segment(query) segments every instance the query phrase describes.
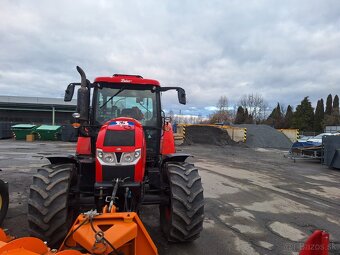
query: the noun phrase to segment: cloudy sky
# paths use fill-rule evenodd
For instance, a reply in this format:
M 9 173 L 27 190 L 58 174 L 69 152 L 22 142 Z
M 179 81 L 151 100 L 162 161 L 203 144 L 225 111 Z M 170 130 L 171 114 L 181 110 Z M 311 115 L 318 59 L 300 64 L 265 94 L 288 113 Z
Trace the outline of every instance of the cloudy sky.
M 188 105 L 178 107 L 175 93 L 169 92 L 167 97 L 163 96 L 166 108 L 187 113 L 206 115 L 213 108 L 221 95 L 226 95 L 232 104 L 236 103 L 242 95 L 249 93 L 257 93 L 263 96 L 272 107 L 277 103 L 297 105 L 304 96 L 309 96 L 314 105 L 317 99 L 326 97 L 329 93 L 340 94 L 340 1 L 333 0 L 252 0 L 205 0 L 188 1 L 182 0 L 157 1 L 147 0 L 140 1 L 96 0 L 71 1 L 67 0 L 49 1 L 25 0 L 0 0 L 0 95 L 62 97 L 67 83 L 80 80 L 74 66 L 80 65 L 86 72 L 91 81 L 97 76 L 107 76 L 116 73 L 140 74 L 146 78 L 158 79 L 164 86 L 182 86 L 187 90 Z

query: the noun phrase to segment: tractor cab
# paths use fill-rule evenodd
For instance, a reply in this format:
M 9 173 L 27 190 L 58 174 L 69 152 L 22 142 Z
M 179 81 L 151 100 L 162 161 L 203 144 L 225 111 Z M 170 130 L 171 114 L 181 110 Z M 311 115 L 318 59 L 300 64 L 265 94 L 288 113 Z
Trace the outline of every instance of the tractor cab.
M 165 121 L 165 115 L 161 107 L 161 92 L 169 90 L 177 90 L 178 95 L 178 99 L 181 104 L 186 104 L 186 97 L 184 89 L 177 87 L 161 87 L 158 81 L 150 79 L 145 79 L 139 75 L 133 75 L 115 74 L 111 77 L 97 77 L 92 84 L 86 79 L 85 74 L 78 66 L 77 69 L 81 75 L 82 83 L 70 83 L 65 92 L 65 101 L 70 101 L 73 95 L 75 86 L 80 85 L 80 89 L 78 90 L 77 111 L 74 115 L 83 128 L 89 126 L 93 129 L 97 128 L 104 124 L 110 120 L 121 117 L 130 117 L 141 123 L 143 127 L 147 149 L 147 162 L 152 165 L 158 162 L 157 157 L 161 156 L 162 149 L 161 146 L 161 141 L 164 129 Z M 90 107 L 90 96 L 91 90 L 93 90 L 92 103 Z M 96 135 L 92 135 L 92 145 L 95 144 Z M 80 128 L 80 134 L 83 136 L 89 136 L 82 131 Z M 174 153 L 174 148 L 167 151 Z M 91 153 L 95 153 L 94 149 Z
M 160 142 L 162 134 L 163 121 L 160 100 L 160 87 L 158 81 L 144 79 L 140 76 L 114 75 L 113 77 L 107 78 L 95 78 L 92 103 L 93 109 L 92 108 L 93 115 L 92 119 L 94 125 L 101 125 L 113 119 L 125 117 L 131 118 L 137 121 L 142 125 L 147 149 L 146 150 L 146 156 L 149 165 L 153 165 L 154 163 L 160 161 L 156 159 L 160 154 Z

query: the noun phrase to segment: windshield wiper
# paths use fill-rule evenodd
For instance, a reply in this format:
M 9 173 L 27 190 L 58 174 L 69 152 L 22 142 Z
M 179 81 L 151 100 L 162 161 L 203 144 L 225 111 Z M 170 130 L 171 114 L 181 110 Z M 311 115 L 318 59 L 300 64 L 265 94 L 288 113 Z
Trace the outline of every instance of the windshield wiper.
M 120 91 L 118 91 L 113 95 L 104 103 L 102 104 L 104 105 L 100 106 L 100 109 L 103 107 L 116 96 L 122 92 L 125 88 L 125 86 L 122 87 L 118 90 Z

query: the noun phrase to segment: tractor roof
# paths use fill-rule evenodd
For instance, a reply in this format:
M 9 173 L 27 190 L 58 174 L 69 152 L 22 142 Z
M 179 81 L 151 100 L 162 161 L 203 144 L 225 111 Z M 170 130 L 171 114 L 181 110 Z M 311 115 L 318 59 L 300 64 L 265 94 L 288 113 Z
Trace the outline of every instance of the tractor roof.
M 119 74 L 115 74 L 111 77 L 99 77 L 95 78 L 95 82 L 99 82 L 118 83 L 127 83 L 143 85 L 151 85 L 160 86 L 160 83 L 156 80 L 148 79 L 144 79 L 142 76 L 138 75 L 133 75 Z

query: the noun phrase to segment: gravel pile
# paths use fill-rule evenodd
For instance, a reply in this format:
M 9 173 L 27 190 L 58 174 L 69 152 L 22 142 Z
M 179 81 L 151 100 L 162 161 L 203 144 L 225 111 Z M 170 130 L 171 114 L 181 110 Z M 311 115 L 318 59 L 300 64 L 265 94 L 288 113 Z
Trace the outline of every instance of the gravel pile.
M 184 144 L 188 145 L 195 144 L 203 144 L 220 145 L 218 146 L 225 145 L 233 144 L 235 143 L 230 137 L 226 131 L 218 127 L 206 126 L 199 126 L 194 125 L 190 126 L 187 126 L 185 130 L 185 135 Z
M 240 125 L 237 126 L 247 128 L 247 134 L 246 145 L 250 147 L 270 148 L 283 149 L 290 149 L 292 145 L 292 142 L 282 133 L 271 127 L 267 125 L 244 124 Z

